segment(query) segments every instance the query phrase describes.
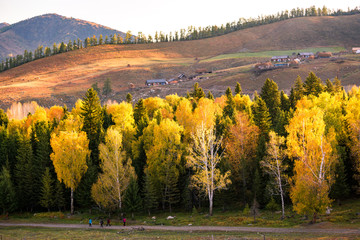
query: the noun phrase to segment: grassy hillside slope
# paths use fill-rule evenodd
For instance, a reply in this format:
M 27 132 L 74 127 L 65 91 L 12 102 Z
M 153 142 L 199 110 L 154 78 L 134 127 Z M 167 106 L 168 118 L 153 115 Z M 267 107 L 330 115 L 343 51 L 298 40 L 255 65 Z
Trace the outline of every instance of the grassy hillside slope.
M 62 104 L 66 103 L 71 106 L 93 83 L 98 82 L 101 88 L 103 81 L 109 78 L 113 86 L 113 95 L 107 98 L 122 100 L 128 91 L 136 98 L 151 96 L 162 96 L 172 93 L 185 94 L 193 85 L 195 81 L 189 81 L 163 87 L 149 88 L 144 86 L 145 80 L 156 78 L 175 78 L 180 72 L 192 76 L 197 68 L 206 68 L 215 72 L 198 79 L 200 85 L 206 89 L 213 91 L 215 95 L 223 93 L 227 86 L 234 86 L 237 80 L 241 83 L 244 91 L 250 93 L 255 90 L 259 90 L 267 77 L 274 79 L 281 89 L 289 89 L 298 74 L 303 78 L 312 70 L 323 79 L 339 76 L 345 85 L 357 83 L 360 77 L 359 58 L 355 56 L 350 55 L 342 61 L 316 60 L 305 64 L 296 69 L 290 68 L 273 70 L 259 75 L 252 71 L 254 63 L 267 60 L 272 55 L 276 55 L 287 49 L 288 53 L 311 49 L 312 51 L 323 50 L 341 51 L 357 45 L 360 38 L 360 14 L 352 16 L 298 18 L 239 31 L 213 38 L 193 41 L 126 45 L 103 45 L 56 55 L 51 57 L 40 59 L 4 72 L 0 73 L 0 99 L 2 107 L 6 107 L 14 101 L 37 100 L 43 105 Z

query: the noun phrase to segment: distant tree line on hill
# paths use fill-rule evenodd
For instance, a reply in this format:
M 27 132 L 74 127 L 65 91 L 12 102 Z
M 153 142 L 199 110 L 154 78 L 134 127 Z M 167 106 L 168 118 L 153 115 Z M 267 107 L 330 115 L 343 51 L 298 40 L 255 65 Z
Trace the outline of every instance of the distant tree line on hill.
M 33 53 L 31 51 L 25 50 L 23 55 L 19 55 L 7 58 L 0 63 L 0 72 L 10 69 L 28 62 L 60 53 L 66 52 L 98 45 L 109 44 L 142 44 L 158 42 L 164 42 L 183 41 L 203 39 L 227 34 L 232 32 L 257 26 L 269 24 L 293 18 L 319 16 L 335 16 L 360 14 L 359 8 L 349 9 L 347 11 L 339 10 L 331 10 L 324 6 L 321 8 L 317 8 L 314 6 L 307 8 L 295 8 L 290 11 L 286 10 L 273 15 L 264 16 L 260 16 L 257 18 L 248 18 L 250 19 L 240 18 L 239 20 L 219 26 L 216 25 L 204 27 L 199 27 L 189 26 L 188 29 L 180 29 L 180 31 L 171 32 L 167 34 L 161 31 L 156 31 L 154 37 L 150 35 L 147 36 L 140 31 L 137 36 L 132 35 L 131 31 L 128 31 L 124 40 L 118 33 L 110 36 L 89 37 L 83 41 L 79 39 L 71 41 L 71 39 L 67 44 L 63 42 L 59 44 L 54 43 L 52 47 L 39 46 Z
M 340 79 L 328 80 L 324 83 L 312 71 L 303 82 L 300 76 L 296 79 L 289 96 L 279 89 L 272 79 L 266 79 L 260 94 L 254 93 L 254 98 L 244 94 L 238 82 L 235 88 L 235 95 L 229 87 L 225 94 L 215 99 L 210 91 L 206 94 L 197 82 L 187 96 L 169 95 L 164 99 L 156 97 L 140 99 L 134 104 L 130 93 L 122 103 L 113 102 L 101 107 L 96 90 L 91 87 L 69 112 L 66 106 L 56 106 L 46 109 L 34 103 L 22 104 L 16 103 L 6 112 L 0 109 L 0 212 L 61 210 L 78 208 L 89 209 L 96 207 L 107 213 L 135 212 L 170 211 L 177 209 L 195 211 L 208 207 L 211 216 L 213 207 L 226 209 L 241 206 L 248 211 L 251 204 L 255 213 L 257 208 L 280 209 L 285 217 L 285 205 L 290 206 L 301 216 L 306 215 L 316 221 L 318 214 L 324 213 L 335 199 L 339 201 L 359 194 L 360 150 L 360 88 L 354 87 L 348 92 L 344 92 Z

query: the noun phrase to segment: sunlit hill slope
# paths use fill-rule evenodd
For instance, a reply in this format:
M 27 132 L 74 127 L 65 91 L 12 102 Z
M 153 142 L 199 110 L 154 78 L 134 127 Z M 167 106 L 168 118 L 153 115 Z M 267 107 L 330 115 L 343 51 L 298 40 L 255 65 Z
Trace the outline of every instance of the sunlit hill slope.
M 304 79 L 309 71 L 313 71 L 323 80 L 337 76 L 341 79 L 344 85 L 355 84 L 360 80 L 359 58 L 354 55 L 345 55 L 341 57 L 341 61 L 330 59 L 313 60 L 296 68 L 287 68 L 268 71 L 259 75 L 253 71 L 253 65 L 258 62 L 269 60 L 272 55 L 285 54 L 301 51 L 327 51 L 338 52 L 348 50 L 352 47 L 360 44 L 360 14 L 351 16 L 295 18 L 280 22 L 239 31 L 218 37 L 191 41 L 144 44 L 114 45 L 103 45 L 60 54 L 31 62 L 4 72 L 0 73 L 0 99 L 2 107 L 7 107 L 14 101 L 37 100 L 41 105 L 66 104 L 71 107 L 93 83 L 97 82 L 100 88 L 108 77 L 111 81 L 113 92 L 111 96 L 102 97 L 103 101 L 110 99 L 123 100 L 126 93 L 131 92 L 136 99 L 149 96 L 162 96 L 173 93 L 185 94 L 197 80 L 205 90 L 211 90 L 215 96 L 224 92 L 228 86 L 234 87 L 237 81 L 241 83 L 243 90 L 247 93 L 251 93 L 255 90 L 259 90 L 267 77 L 274 79 L 281 89 L 288 90 L 298 74 Z M 196 79 L 160 87 L 145 87 L 144 83 L 148 79 L 164 78 L 168 79 L 175 78 L 181 73 L 189 76 L 194 75 L 196 70 L 202 68 L 212 70 L 211 74 L 204 75 Z

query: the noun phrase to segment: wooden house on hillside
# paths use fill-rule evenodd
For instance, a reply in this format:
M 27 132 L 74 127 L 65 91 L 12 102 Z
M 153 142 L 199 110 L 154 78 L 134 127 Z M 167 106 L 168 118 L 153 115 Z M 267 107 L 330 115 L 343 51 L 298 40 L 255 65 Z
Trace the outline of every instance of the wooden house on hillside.
M 153 79 L 151 80 L 146 80 L 146 81 L 145 85 L 148 86 L 161 85 L 165 85 L 169 83 L 164 79 Z
M 290 61 L 291 60 L 289 56 L 287 55 L 283 55 L 285 56 L 274 56 L 271 58 L 271 62 L 280 62 L 285 63 Z
M 303 59 L 314 59 L 314 53 L 310 52 L 300 52 L 302 53 L 298 53 L 298 58 Z

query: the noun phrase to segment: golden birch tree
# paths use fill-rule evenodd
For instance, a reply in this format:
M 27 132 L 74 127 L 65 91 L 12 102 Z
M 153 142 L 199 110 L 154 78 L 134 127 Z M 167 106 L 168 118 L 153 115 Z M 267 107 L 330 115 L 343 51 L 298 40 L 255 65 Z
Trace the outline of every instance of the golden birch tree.
M 267 155 L 265 156 L 264 160 L 260 162 L 264 170 L 273 178 L 278 189 L 277 189 L 281 198 L 282 210 L 282 220 L 285 216 L 284 197 L 284 192 L 283 185 L 286 178 L 284 175 L 284 171 L 288 167 L 284 163 L 284 159 L 286 155 L 285 149 L 284 148 L 285 138 L 277 135 L 274 131 L 270 131 L 269 136 L 269 141 L 266 145 L 266 151 Z
M 122 209 L 123 197 L 124 193 L 130 183 L 131 177 L 135 178 L 135 172 L 131 159 L 126 159 L 125 153 L 122 149 L 122 135 L 116 128 L 108 128 L 105 140 L 105 144 L 101 143 L 99 146 L 100 156 L 100 167 L 102 172 L 99 176 L 97 182 L 92 187 L 91 191 L 94 201 L 100 206 L 110 209 Z
M 183 151 L 183 146 L 181 140 L 181 136 L 183 129 L 178 123 L 173 120 L 168 119 L 164 119 L 158 124 L 153 120 L 144 134 L 146 144 L 147 167 L 146 172 L 151 181 L 157 188 L 158 194 L 162 196 L 162 200 L 163 210 L 165 207 L 165 203 L 168 202 L 171 213 L 172 204 L 178 202 L 179 196 L 178 183 L 180 172 L 182 171 L 181 158 Z
M 290 190 L 290 194 L 293 204 L 294 210 L 300 214 L 313 215 L 313 222 L 316 222 L 317 213 L 323 213 L 331 203 L 331 201 L 328 195 L 334 176 L 334 165 L 336 161 L 335 148 L 333 145 L 335 141 L 335 135 L 332 127 L 327 133 L 325 130 L 324 111 L 317 107 L 310 108 L 306 98 L 301 100 L 295 113 L 287 129 L 288 134 L 287 144 L 289 155 L 295 159 L 293 183 Z
M 75 213 L 74 212 L 73 199 L 73 193 L 79 184 L 82 177 L 86 172 L 88 167 L 86 161 L 90 154 L 90 150 L 88 149 L 89 141 L 87 138 L 86 133 L 81 131 L 79 132 L 73 130 L 69 131 L 61 131 L 57 134 L 53 133 L 50 141 L 53 152 L 50 156 L 54 166 L 57 177 L 60 182 L 64 182 L 65 186 L 71 189 L 71 214 Z
M 190 143 L 189 151 L 189 155 L 187 159 L 187 165 L 194 170 L 194 174 L 192 177 L 192 186 L 203 192 L 205 192 L 209 200 L 209 215 L 212 216 L 213 212 L 213 200 L 215 191 L 226 188 L 231 182 L 229 178 L 230 174 L 230 170 L 222 174 L 218 167 L 224 152 L 221 148 L 222 142 L 222 137 L 216 138 L 213 127 L 206 128 L 204 122 L 197 127 L 195 132 L 192 136 L 192 143 Z
M 351 153 L 355 160 L 355 167 L 357 171 L 355 178 L 360 182 L 360 126 L 360 89 L 357 87 L 353 87 L 350 92 L 350 98 L 347 104 L 346 109 L 346 115 L 345 117 L 348 124 L 349 131 L 350 133 L 351 143 L 350 150 L 351 148 Z M 356 190 L 360 191 L 360 189 Z

